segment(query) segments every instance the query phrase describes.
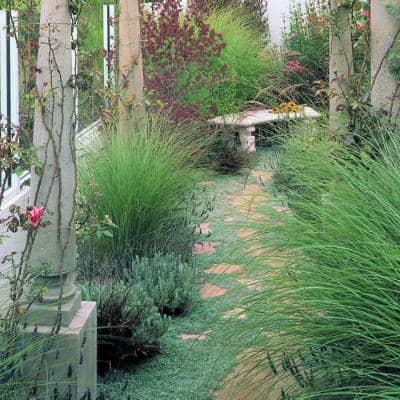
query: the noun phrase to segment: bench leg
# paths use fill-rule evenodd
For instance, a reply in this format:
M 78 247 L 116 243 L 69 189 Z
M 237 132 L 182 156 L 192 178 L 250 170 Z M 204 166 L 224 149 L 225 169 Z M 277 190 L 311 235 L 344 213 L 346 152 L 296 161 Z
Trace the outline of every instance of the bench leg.
M 252 127 L 248 127 L 238 128 L 239 135 L 242 148 L 248 152 L 254 152 L 256 151 L 255 140 L 255 136 L 251 135 L 255 132 L 255 126 L 250 126 Z

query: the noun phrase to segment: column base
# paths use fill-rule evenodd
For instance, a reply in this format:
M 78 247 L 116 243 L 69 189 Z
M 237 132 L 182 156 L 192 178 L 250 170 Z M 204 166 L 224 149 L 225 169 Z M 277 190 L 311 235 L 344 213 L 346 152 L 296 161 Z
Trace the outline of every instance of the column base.
M 28 347 L 30 341 L 35 343 L 24 364 L 23 381 L 30 382 L 26 386 L 30 388 L 26 398 L 44 398 L 66 400 L 96 399 L 97 395 L 97 314 L 95 302 L 81 302 L 80 307 L 69 325 L 60 329 L 59 333 L 51 335 L 53 326 L 34 326 L 30 325 L 25 328 L 25 336 Z

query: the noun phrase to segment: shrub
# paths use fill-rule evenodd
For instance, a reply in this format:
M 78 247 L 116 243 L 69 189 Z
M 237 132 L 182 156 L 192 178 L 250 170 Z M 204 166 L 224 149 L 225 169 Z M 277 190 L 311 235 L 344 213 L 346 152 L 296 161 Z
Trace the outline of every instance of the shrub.
M 196 119 L 199 114 L 195 103 L 183 98 L 190 93 L 210 84 L 220 77 L 222 71 L 218 71 L 214 68 L 213 59 L 219 56 L 220 52 L 224 45 L 221 36 L 214 31 L 206 21 L 209 11 L 208 6 L 201 0 L 197 0 L 190 3 L 188 13 L 182 14 L 179 0 L 162 0 L 156 7 L 154 13 L 145 13 L 142 24 L 144 71 L 145 85 L 147 95 L 152 102 L 153 109 L 161 108 L 175 121 L 186 121 Z
M 296 92 L 296 100 L 303 102 L 313 100 L 314 95 L 311 89 L 316 85 L 318 89 L 325 86 L 329 80 L 329 9 L 327 0 L 320 0 L 317 2 L 310 0 L 303 5 L 300 1 L 290 7 L 289 21 L 283 32 L 284 40 L 284 49 L 286 56 L 286 74 L 292 84 L 298 86 Z
M 156 254 L 151 258 L 145 257 L 141 258 L 137 257 L 132 262 L 129 269 L 125 270 L 125 276 L 128 284 L 139 285 L 143 287 L 147 292 L 149 296 L 162 314 L 174 315 L 182 313 L 192 301 L 196 292 L 196 272 L 194 268 L 181 260 L 181 258 L 172 254 L 168 255 Z
M 82 285 L 82 296 L 84 300 L 96 301 L 97 305 L 98 327 L 98 358 L 101 366 L 105 367 L 122 365 L 129 360 L 135 360 L 150 356 L 159 351 L 159 340 L 166 329 L 166 320 L 160 316 L 153 302 L 141 285 L 130 286 L 121 281 L 111 281 L 103 283 L 93 281 Z
M 102 149 L 96 148 L 87 155 L 80 165 L 80 190 L 87 203 L 91 204 L 92 211 L 98 222 L 108 216 L 117 227 L 112 229 L 112 239 L 101 235 L 89 238 L 84 244 L 82 251 L 89 252 L 94 248 L 98 257 L 107 256 L 112 259 L 126 260 L 128 256 L 151 254 L 156 250 L 164 252 L 172 251 L 187 255 L 191 250 L 193 218 L 198 200 L 194 194 L 196 188 L 197 174 L 191 166 L 195 161 L 196 143 L 192 136 L 186 132 L 182 132 L 182 128 L 173 130 L 159 121 L 135 121 L 130 136 L 113 134 L 102 139 Z
M 309 195 L 296 193 L 293 201 L 299 212 L 283 218 L 285 223 L 274 227 L 266 245 L 276 248 L 287 263 L 267 278 L 271 291 L 261 296 L 268 296 L 268 304 L 264 305 L 259 297 L 254 303 L 258 323 L 268 329 L 268 347 L 270 359 L 276 374 L 287 398 L 316 399 L 392 399 L 400 397 L 400 337 L 400 321 L 398 317 L 400 282 L 399 276 L 400 258 L 399 242 L 400 204 L 400 145 L 397 131 L 388 132 L 377 125 L 374 131 L 382 144 L 369 146 L 354 154 L 344 149 L 331 156 L 321 152 L 314 157 L 302 158 L 303 168 L 299 166 L 295 172 L 295 180 L 304 187 L 320 187 L 319 201 L 310 201 Z M 303 141 L 303 147 L 315 146 L 322 150 L 321 144 Z M 288 386 L 287 375 L 292 375 L 294 386 Z M 320 177 L 325 172 L 328 177 L 319 184 Z M 270 228 L 260 227 L 264 233 L 271 233 Z M 321 168 L 316 178 L 313 172 Z M 277 366 L 282 361 L 283 370 Z

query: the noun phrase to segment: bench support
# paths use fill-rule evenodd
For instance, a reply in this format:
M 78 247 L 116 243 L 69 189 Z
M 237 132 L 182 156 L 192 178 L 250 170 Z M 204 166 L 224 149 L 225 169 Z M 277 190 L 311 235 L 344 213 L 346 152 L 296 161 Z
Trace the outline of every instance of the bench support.
M 239 137 L 240 135 L 240 141 L 243 149 L 248 152 L 255 152 L 256 150 L 255 141 L 255 137 L 253 134 L 256 130 L 255 126 L 251 126 L 247 127 L 238 127 Z

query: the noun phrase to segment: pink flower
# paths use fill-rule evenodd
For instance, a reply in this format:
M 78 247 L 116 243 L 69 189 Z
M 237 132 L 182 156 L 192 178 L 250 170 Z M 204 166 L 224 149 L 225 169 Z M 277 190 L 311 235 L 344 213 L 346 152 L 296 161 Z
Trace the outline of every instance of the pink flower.
M 356 25 L 357 28 L 360 29 L 365 29 L 365 24 L 361 22 L 357 22 Z
M 296 33 L 292 33 L 291 36 L 291 38 L 296 38 L 297 36 L 297 34 Z
M 369 16 L 369 12 L 366 10 L 362 10 L 361 13 L 362 16 L 368 18 Z
M 295 60 L 297 61 L 287 61 L 286 66 L 284 70 L 286 73 L 290 72 L 303 73 L 307 70 L 302 66 L 301 66 L 299 61 Z
M 33 206 L 31 210 L 28 213 L 28 220 L 30 224 L 34 227 L 37 227 L 44 213 L 44 208 L 42 207 L 37 207 Z

